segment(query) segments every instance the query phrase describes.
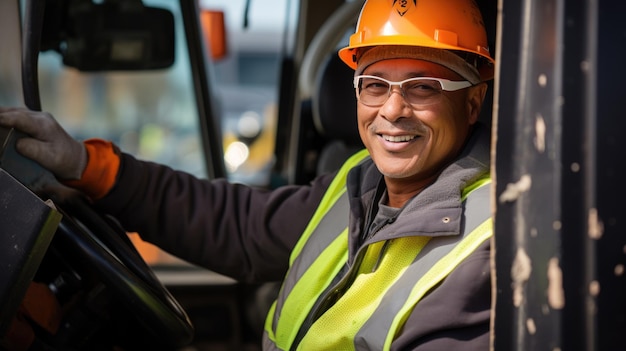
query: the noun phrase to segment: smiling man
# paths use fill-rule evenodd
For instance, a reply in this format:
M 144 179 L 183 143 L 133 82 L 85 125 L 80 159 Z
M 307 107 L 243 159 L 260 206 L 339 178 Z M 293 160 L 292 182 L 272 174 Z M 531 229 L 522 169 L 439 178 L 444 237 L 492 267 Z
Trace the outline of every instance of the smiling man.
M 364 52 L 359 60 L 354 82 L 358 101 L 358 125 L 361 138 L 378 168 L 385 177 L 390 206 L 400 207 L 422 189 L 434 181 L 443 167 L 458 155 L 477 120 L 486 91 L 486 84 L 479 84 L 480 78 L 477 71 L 463 63 L 461 58 L 453 54 L 446 58 L 431 49 L 393 46 L 379 46 Z M 466 79 L 448 67 L 455 68 L 465 74 Z
M 18 109 L 0 109 L 0 125 L 17 127 L 32 136 L 18 141 L 17 149 L 50 169 L 69 185 L 85 192 L 99 209 L 116 217 L 128 231 L 137 232 L 145 239 L 186 260 L 243 281 L 256 282 L 283 280 L 282 288 L 266 319 L 263 347 L 267 350 L 410 350 L 488 350 L 491 297 L 489 240 L 491 233 L 489 162 L 489 131 L 477 121 L 493 68 L 482 18 L 473 0 L 366 0 L 349 45 L 338 53 L 344 62 L 353 68 L 359 133 L 367 149 L 352 156 L 336 174 L 322 175 L 306 186 L 288 186 L 269 191 L 231 184 L 224 180 L 207 181 L 152 163 L 138 160 L 104 140 L 89 140 L 82 144 L 69 137 L 49 114 Z

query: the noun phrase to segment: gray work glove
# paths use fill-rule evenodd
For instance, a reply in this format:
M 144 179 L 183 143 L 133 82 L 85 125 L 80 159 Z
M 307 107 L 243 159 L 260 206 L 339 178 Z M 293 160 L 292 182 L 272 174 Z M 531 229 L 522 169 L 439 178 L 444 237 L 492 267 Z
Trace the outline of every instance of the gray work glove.
M 14 108 L 0 107 L 0 127 L 13 128 L 29 135 L 18 140 L 16 144 L 17 151 L 26 157 L 35 161 L 53 173 L 58 179 L 67 180 L 76 180 L 80 178 L 86 166 L 88 157 L 84 145 L 70 136 L 59 124 L 50 113 L 34 111 L 23 108 Z

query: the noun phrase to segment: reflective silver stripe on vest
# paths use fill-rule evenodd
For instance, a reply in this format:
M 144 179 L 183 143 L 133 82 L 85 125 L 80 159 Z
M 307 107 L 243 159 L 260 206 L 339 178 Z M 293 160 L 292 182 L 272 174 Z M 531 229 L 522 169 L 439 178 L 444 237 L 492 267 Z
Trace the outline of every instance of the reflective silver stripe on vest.
M 403 276 L 412 279 L 399 279 L 394 285 L 390 287 L 377 308 L 372 315 L 364 324 L 355 337 L 354 344 L 357 350 L 365 349 L 382 350 L 388 333 L 394 319 L 399 312 L 417 282 L 429 271 L 432 266 L 447 254 L 464 238 L 491 216 L 490 203 L 490 187 L 488 183 L 471 192 L 464 203 L 464 215 L 465 223 L 462 236 L 453 236 L 433 237 L 415 258 L 414 263 L 409 266 Z
M 275 330 L 286 298 L 302 276 L 323 251 L 327 249 L 342 231 L 343 232 L 348 225 L 349 213 L 349 201 L 344 187 L 344 192 L 331 207 L 314 230 L 309 239 L 303 247 L 299 256 L 294 261 L 288 273 L 281 289 L 280 295 L 276 303 L 276 309 L 274 315 L 272 327 Z
M 280 350 L 275 343 L 271 340 L 270 339 L 268 334 L 266 330 L 264 330 L 262 340 L 262 350 L 265 351 L 278 351 Z

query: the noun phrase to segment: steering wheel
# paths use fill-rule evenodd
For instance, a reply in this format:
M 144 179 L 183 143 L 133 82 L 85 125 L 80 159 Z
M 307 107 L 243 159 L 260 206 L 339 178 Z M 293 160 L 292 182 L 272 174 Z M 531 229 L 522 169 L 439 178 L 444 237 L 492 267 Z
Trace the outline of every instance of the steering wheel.
M 194 329 L 185 311 L 158 279 L 139 254 L 125 232 L 109 218 L 98 213 L 81 197 L 74 197 L 62 203 L 59 209 L 63 216 L 52 244 L 67 258 L 71 257 L 74 269 L 99 280 L 108 288 L 116 303 L 122 304 L 126 312 L 133 316 L 138 324 L 133 331 L 146 343 L 159 345 L 168 349 L 172 349 L 189 344 L 193 337 Z
M 194 329 L 190 320 L 182 307 L 157 278 L 139 254 L 125 232 L 117 222 L 95 210 L 82 195 L 73 190 L 57 191 L 65 188 L 59 184 L 52 174 L 33 161 L 22 156 L 15 150 L 15 142 L 22 134 L 14 130 L 1 151 L 0 166 L 42 198 L 52 198 L 58 210 L 63 216 L 50 247 L 49 253 L 57 252 L 51 261 L 42 263 L 40 270 L 50 270 L 50 266 L 62 261 L 65 269 L 70 269 L 71 275 L 78 276 L 79 289 L 85 289 L 95 281 L 102 284 L 112 298 L 113 303 L 123 305 L 125 315 L 130 314 L 136 323 L 133 327 L 133 332 L 143 337 L 141 342 L 152 344 L 156 342 L 159 348 L 173 349 L 189 344 L 193 337 Z

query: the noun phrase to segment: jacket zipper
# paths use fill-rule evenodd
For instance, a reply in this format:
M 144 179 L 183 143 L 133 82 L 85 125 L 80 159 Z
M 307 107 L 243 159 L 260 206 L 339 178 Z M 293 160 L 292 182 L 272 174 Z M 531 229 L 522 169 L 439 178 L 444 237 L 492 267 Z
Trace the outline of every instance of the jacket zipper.
M 341 297 L 345 291 L 347 286 L 353 282 L 356 277 L 356 272 L 358 272 L 363 260 L 367 245 L 360 247 L 357 253 L 353 264 L 349 268 L 347 273 L 336 284 L 332 285 L 332 288 L 327 290 L 314 306 L 301 326 L 291 346 L 290 350 L 295 351 L 297 347 L 312 325 L 318 318 L 335 304 Z M 396 218 L 390 218 L 378 227 L 373 229 L 370 234 L 365 236 L 364 239 L 369 239 L 389 224 L 394 222 Z M 372 272 L 376 270 L 387 248 L 389 241 L 387 240 L 384 245 L 374 266 Z
M 326 290 L 317 301 L 302 324 L 289 350 L 295 350 L 314 322 L 325 312 L 336 303 L 336 302 L 343 294 L 347 285 L 352 283 L 355 278 L 355 271 L 357 273 L 363 259 L 363 252 L 365 252 L 363 243 L 374 235 L 388 224 L 394 222 L 395 218 L 389 219 L 377 228 L 370 228 L 371 222 L 373 217 L 378 210 L 377 204 L 386 189 L 382 177 L 377 187 L 374 198 L 366 213 L 364 230 L 359 240 L 359 249 L 355 256 L 355 260 L 346 273 L 336 284 L 330 283 L 331 288 Z

